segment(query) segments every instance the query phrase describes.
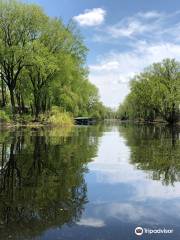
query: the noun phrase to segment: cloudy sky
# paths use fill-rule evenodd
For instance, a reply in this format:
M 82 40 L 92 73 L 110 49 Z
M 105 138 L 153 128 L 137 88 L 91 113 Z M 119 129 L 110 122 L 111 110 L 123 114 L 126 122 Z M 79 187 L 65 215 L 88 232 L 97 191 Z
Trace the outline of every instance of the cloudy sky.
M 153 62 L 159 61 L 166 57 L 180 59 L 180 0 L 153 0 L 149 1 L 145 0 L 50 0 L 24 0 L 27 2 L 34 2 L 40 4 L 45 10 L 48 15 L 53 16 L 61 17 L 66 24 L 71 18 L 76 22 L 84 38 L 85 42 L 89 49 L 89 53 L 87 61 L 90 71 L 90 80 L 98 87 L 102 101 L 108 106 L 113 107 L 117 107 L 123 100 L 128 93 L 129 89 L 129 80 L 137 73 Z

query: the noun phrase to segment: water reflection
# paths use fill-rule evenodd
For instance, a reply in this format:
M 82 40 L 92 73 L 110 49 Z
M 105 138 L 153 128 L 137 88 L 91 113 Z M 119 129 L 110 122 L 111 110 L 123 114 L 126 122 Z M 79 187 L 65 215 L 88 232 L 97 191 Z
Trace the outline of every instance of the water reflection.
M 120 237 L 123 239 L 135 239 L 134 230 L 135 226 L 142 226 L 150 228 L 157 227 L 165 227 L 174 228 L 174 234 L 166 238 L 175 240 L 180 237 L 180 203 L 180 185 L 179 178 L 176 177 L 180 172 L 178 168 L 179 164 L 179 148 L 178 129 L 173 130 L 175 134 L 172 140 L 172 133 L 171 129 L 165 127 L 129 125 L 114 126 L 104 133 L 103 137 L 101 138 L 97 156 L 94 161 L 88 164 L 90 171 L 86 179 L 88 183 L 88 196 L 89 202 L 87 205 L 80 222 L 89 233 L 91 237 L 84 239 L 99 239 L 95 237 L 97 236 L 101 239 L 117 239 Z M 168 169 L 168 167 L 175 168 L 177 171 L 171 171 L 171 179 L 167 173 L 165 178 L 154 178 L 154 175 L 161 173 L 164 177 L 164 169 Z M 152 151 L 156 155 L 158 152 L 161 157 L 161 164 L 155 160 Z M 144 168 L 144 163 L 148 165 L 153 160 L 154 164 L 152 168 Z M 165 239 L 164 235 L 155 236 L 156 239 Z M 94 223 L 97 221 L 98 225 L 91 226 L 92 218 Z M 147 236 L 141 239 L 152 239 L 152 236 Z M 140 156 L 141 151 L 146 154 Z M 167 158 L 167 151 L 171 151 L 169 154 Z M 162 152 L 159 150 L 161 145 Z M 168 181 L 172 179 L 175 181 Z
M 150 177 L 154 180 L 160 180 L 164 185 L 174 184 L 174 182 L 180 181 L 180 146 L 179 131 L 178 127 L 157 126 L 151 125 L 152 126 L 142 125 L 128 125 L 124 124 L 119 127 L 120 134 L 126 139 L 127 145 L 131 148 L 131 153 L 130 162 L 138 168 L 150 172 Z
M 171 239 L 177 239 L 180 235 L 180 203 L 180 150 L 179 129 L 162 126 L 128 125 L 130 124 L 116 125 L 111 124 L 70 129 L 31 129 L 1 130 L 0 139 L 0 239 L 18 239 L 55 240 L 64 239 L 95 240 L 134 239 L 134 227 L 138 225 L 147 226 L 171 226 L 178 229 Z M 162 235 L 158 239 L 164 239 Z
M 84 178 L 84 174 L 87 170 L 86 163 L 90 161 L 96 154 L 98 143 L 98 137 L 100 133 L 100 129 L 90 130 L 87 128 L 82 128 L 69 133 L 56 130 L 33 130 L 21 129 L 14 131 L 1 131 L 0 144 L 0 238 L 4 240 L 9 238 L 18 239 L 27 239 L 40 234 L 44 230 L 54 226 L 61 226 L 66 223 L 71 224 L 79 220 L 87 200 L 86 192 L 87 188 Z

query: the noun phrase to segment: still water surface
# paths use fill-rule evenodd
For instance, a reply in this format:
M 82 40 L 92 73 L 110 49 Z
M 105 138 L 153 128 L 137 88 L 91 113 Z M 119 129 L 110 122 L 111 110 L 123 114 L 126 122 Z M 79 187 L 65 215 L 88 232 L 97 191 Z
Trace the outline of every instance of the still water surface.
M 31 129 L 22 128 L 14 130 L 1 129 L 0 134 L 0 239 L 29 240 L 92 240 L 171 239 L 175 240 L 180 239 L 180 140 L 178 128 L 171 128 L 163 126 L 152 126 L 123 124 L 119 125 L 108 124 L 99 126 L 76 127 L 72 130 L 64 129 Z M 173 234 L 161 234 L 151 235 L 145 234 L 138 238 L 134 233 L 134 229 L 138 226 L 149 228 L 166 228 L 174 230 Z

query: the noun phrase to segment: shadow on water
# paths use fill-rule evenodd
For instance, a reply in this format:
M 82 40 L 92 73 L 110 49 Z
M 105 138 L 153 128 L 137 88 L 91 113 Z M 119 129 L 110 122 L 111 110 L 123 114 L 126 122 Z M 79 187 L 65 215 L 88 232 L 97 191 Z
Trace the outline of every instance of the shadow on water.
M 157 180 L 161 181 L 165 185 L 173 184 L 178 181 L 180 181 L 180 142 L 179 135 L 180 131 L 178 126 L 170 127 L 163 125 L 137 125 L 123 124 L 119 126 L 119 131 L 122 136 L 126 139 L 126 143 L 131 150 L 130 163 L 136 166 L 137 169 L 140 169 L 148 172 L 153 180 Z
M 84 206 L 88 201 L 86 196 L 87 188 L 84 178 L 84 174 L 87 170 L 86 164 L 96 155 L 98 144 L 98 138 L 103 130 L 97 127 L 85 128 L 82 127 L 69 132 L 62 129 L 43 130 L 45 129 L 37 130 L 19 129 L 15 131 L 1 131 L 0 142 L 0 239 L 32 239 L 34 236 L 39 235 L 45 230 L 51 227 L 61 227 L 64 223 L 72 224 L 80 219 Z

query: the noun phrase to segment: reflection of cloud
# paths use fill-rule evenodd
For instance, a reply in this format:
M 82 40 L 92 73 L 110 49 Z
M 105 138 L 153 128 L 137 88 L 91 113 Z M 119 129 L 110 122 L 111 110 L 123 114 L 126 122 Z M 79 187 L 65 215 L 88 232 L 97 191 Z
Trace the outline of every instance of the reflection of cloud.
M 78 222 L 76 223 L 79 225 L 81 225 L 86 226 L 99 228 L 105 226 L 105 225 L 104 221 L 99 219 L 93 218 L 83 218 Z
M 97 156 L 92 163 L 89 164 L 89 168 L 90 170 L 95 172 L 97 177 L 97 180 L 100 182 L 112 183 L 113 184 L 119 182 L 124 182 L 125 183 L 134 181 L 138 179 L 142 179 L 145 177 L 145 173 L 139 172 L 139 171 L 135 169 L 135 167 L 128 162 L 130 158 L 130 150 L 127 146 L 124 139 L 119 134 L 118 130 L 114 130 L 113 132 L 109 132 L 105 133 L 103 137 L 101 139 Z M 113 150 L 112 148 L 113 145 Z
M 95 181 L 99 183 L 112 184 L 118 184 L 122 183 L 127 185 L 127 189 L 133 189 L 133 195 L 130 200 L 134 200 L 139 201 L 145 200 L 149 198 L 154 199 L 170 199 L 180 197 L 180 183 L 176 182 L 173 186 L 162 185 L 161 181 L 156 181 L 151 179 L 152 174 L 150 171 L 146 172 L 136 168 L 134 165 L 129 163 L 130 157 L 130 150 L 125 141 L 123 137 L 119 135 L 118 129 L 113 129 L 112 132 L 106 132 L 101 139 L 97 156 L 94 161 L 89 164 L 89 169 L 94 173 L 96 177 Z
M 104 20 L 106 13 L 106 11 L 104 9 L 100 8 L 95 8 L 93 9 L 86 9 L 84 12 L 84 13 L 77 15 L 79 16 L 74 16 L 73 20 L 74 19 L 77 22 L 82 26 L 96 26 L 101 24 L 105 21 Z
M 144 207 L 145 206 L 139 206 L 139 205 L 135 203 L 136 204 L 130 203 L 132 204 L 126 203 L 112 203 L 108 204 L 105 204 L 101 210 L 102 211 L 106 211 L 106 217 L 109 218 L 115 218 L 120 220 L 123 222 L 135 222 L 139 221 L 143 219 L 146 219 L 146 221 L 154 222 L 154 223 L 158 221 L 159 219 L 158 214 L 159 216 L 159 212 L 154 213 L 149 207 L 149 209 Z
M 148 198 L 152 198 L 167 199 L 180 198 L 180 190 L 179 192 L 180 187 L 180 183 L 178 182 L 173 185 L 175 186 L 166 186 L 161 184 L 163 183 L 156 181 L 154 181 L 150 179 L 148 179 L 145 181 L 141 180 L 140 182 L 136 182 L 136 184 L 132 184 L 136 190 L 136 194 L 135 198 L 138 200 L 144 200 Z
M 106 207 L 107 215 L 110 217 L 119 218 L 126 221 L 138 221 L 147 215 L 147 213 L 142 207 L 138 207 L 131 205 L 133 204 L 119 203 L 111 203 L 113 204 L 108 204 Z
M 137 222 L 145 224 L 160 224 L 158 223 L 164 224 L 168 222 L 171 217 L 172 222 L 175 215 L 175 221 L 180 220 L 180 214 L 177 213 L 180 212 L 180 205 L 176 204 L 176 201 L 171 201 L 171 205 L 168 200 L 168 202 L 156 202 L 155 204 L 147 205 L 142 202 L 138 202 L 134 201 L 136 202 L 126 203 L 120 203 L 116 202 L 112 203 L 108 203 L 92 205 L 89 214 L 92 218 L 96 218 L 100 219 L 102 218 L 106 223 L 106 221 L 111 219 L 115 219 L 121 222 L 130 223 L 137 223 Z M 167 211 L 166 205 L 169 205 L 169 210 Z

